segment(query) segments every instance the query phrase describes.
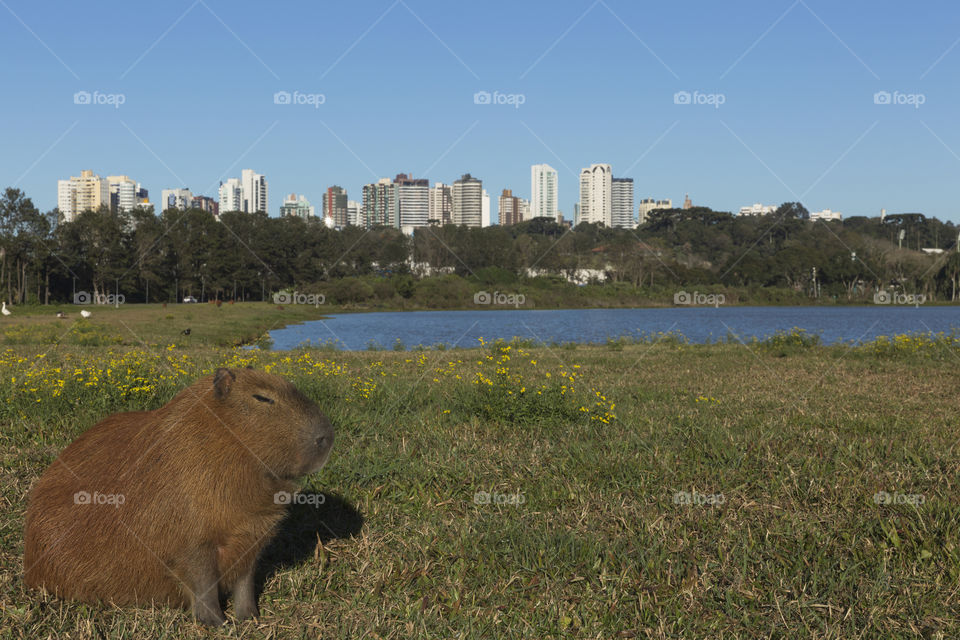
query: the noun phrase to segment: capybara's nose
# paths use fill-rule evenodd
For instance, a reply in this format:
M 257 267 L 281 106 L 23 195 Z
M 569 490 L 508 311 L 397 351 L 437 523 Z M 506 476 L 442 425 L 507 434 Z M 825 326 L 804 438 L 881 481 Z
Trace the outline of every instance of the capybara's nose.
M 318 449 L 322 450 L 329 449 L 332 445 L 333 439 L 331 435 L 320 435 L 316 440 L 316 445 Z

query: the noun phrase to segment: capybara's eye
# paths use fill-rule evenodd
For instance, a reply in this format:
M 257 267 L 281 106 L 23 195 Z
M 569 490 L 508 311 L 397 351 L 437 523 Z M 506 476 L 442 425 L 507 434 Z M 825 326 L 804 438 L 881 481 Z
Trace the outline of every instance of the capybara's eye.
M 253 394 L 254 398 L 261 402 L 265 402 L 270 404 L 274 404 L 274 400 L 268 397 L 257 394 Z

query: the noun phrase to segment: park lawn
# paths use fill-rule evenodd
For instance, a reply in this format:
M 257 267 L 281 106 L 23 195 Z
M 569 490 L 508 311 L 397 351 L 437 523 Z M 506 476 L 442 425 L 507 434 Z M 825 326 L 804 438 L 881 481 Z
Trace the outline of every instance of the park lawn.
M 960 627 L 960 502 L 957 491 L 957 344 L 903 338 L 855 348 L 812 346 L 802 340 L 752 344 L 689 345 L 669 337 L 652 344 L 551 348 L 518 344 L 440 351 L 342 353 L 326 351 L 265 352 L 173 343 L 160 347 L 29 345 L 0 350 L 0 501 L 0 637 L 252 637 L 486 638 L 495 637 L 772 637 L 805 638 L 957 637 Z M 200 629 L 184 612 L 162 608 L 121 609 L 64 602 L 23 589 L 22 529 L 28 489 L 61 449 L 95 421 L 114 411 L 157 407 L 194 378 L 221 365 L 249 365 L 289 376 L 330 415 L 338 431 L 333 456 L 323 471 L 304 480 L 304 494 L 324 505 L 297 504 L 261 563 L 260 619 L 216 630 Z
M 264 339 L 267 332 L 291 324 L 324 318 L 332 309 L 310 305 L 277 305 L 261 302 L 223 303 L 219 306 L 212 303 L 180 304 L 122 304 L 115 307 L 106 305 L 64 305 L 10 307 L 12 315 L 0 319 L 0 346 L 33 345 L 58 345 L 100 346 L 117 345 L 155 347 L 173 343 L 189 347 L 214 346 L 226 347 L 248 344 Z M 80 310 L 88 310 L 92 315 L 87 318 L 81 318 Z M 56 318 L 57 312 L 65 313 L 66 318 Z

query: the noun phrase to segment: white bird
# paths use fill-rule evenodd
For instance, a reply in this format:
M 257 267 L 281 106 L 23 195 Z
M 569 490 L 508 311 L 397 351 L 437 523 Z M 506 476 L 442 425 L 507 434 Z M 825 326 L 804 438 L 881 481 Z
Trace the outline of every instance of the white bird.
M 2 309 L 0 309 L 0 312 L 2 312 L 2 315 L 7 316 L 11 315 L 11 311 L 7 309 L 5 301 L 3 301 L 2 304 Z
M 84 310 L 80 310 L 80 315 L 84 318 L 88 318 L 92 315 L 90 311 Z

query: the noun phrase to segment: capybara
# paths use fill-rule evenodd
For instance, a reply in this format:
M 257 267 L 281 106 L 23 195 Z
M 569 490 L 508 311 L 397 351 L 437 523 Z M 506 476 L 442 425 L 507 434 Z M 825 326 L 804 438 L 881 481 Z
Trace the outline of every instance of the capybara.
M 190 608 L 201 623 L 215 625 L 225 622 L 219 594 L 232 594 L 237 619 L 258 615 L 253 580 L 258 554 L 271 538 L 298 486 L 296 478 L 319 470 L 329 457 L 334 437 L 333 425 L 318 407 L 285 379 L 253 369 L 220 369 L 178 393 L 168 404 L 154 411 L 113 414 L 83 433 L 62 452 L 32 488 L 26 517 L 24 565 L 26 586 L 45 589 L 60 597 L 122 605 L 161 603 Z

